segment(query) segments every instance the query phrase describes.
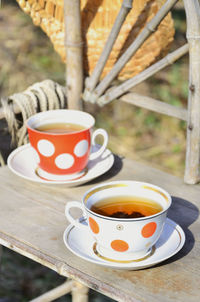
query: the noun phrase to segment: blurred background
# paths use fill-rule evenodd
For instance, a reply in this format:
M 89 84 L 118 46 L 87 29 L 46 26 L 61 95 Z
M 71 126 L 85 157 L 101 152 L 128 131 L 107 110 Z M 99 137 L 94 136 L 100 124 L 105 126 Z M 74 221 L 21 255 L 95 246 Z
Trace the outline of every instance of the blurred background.
M 89 104 L 84 104 L 85 110 L 93 114 L 96 119 L 96 127 L 104 127 L 109 132 L 109 149 L 120 156 L 134 159 L 178 176 L 183 177 L 184 170 L 186 126 L 185 122 L 170 117 L 164 116 L 120 102 L 116 100 L 102 108 Z M 65 66 L 58 55 L 54 50 L 49 38 L 44 34 L 40 28 L 33 25 L 31 18 L 22 11 L 15 0 L 1 0 L 0 15 L 0 97 L 5 97 L 24 90 L 33 83 L 49 79 L 65 86 Z M 34 262 L 4 248 L 1 264 L 0 281 L 0 302 L 25 302 L 62 283 L 64 278 Z M 158 73 L 153 77 L 134 88 L 134 92 L 149 96 L 180 107 L 187 107 L 188 81 L 188 54 L 174 64 Z M 182 1 L 179 1 L 172 12 L 176 32 L 174 41 L 171 47 L 171 51 L 186 43 L 186 21 Z M 10 140 L 9 135 L 6 131 L 6 123 L 2 120 L 0 124 L 0 149 L 6 158 L 10 148 L 9 144 Z M 90 301 L 113 301 L 91 290 L 90 295 Z M 68 300 L 64 297 L 56 301 L 71 301 L 69 295 Z

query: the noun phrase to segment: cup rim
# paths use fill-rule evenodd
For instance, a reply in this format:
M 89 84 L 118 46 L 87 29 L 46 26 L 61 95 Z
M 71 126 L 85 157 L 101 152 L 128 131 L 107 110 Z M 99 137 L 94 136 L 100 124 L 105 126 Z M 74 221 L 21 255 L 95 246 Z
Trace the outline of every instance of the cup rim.
M 86 211 L 93 215 L 103 219 L 108 220 L 122 222 L 131 222 L 136 221 L 147 220 L 161 215 L 168 211 L 170 207 L 172 202 L 172 198 L 170 194 L 166 191 L 160 187 L 150 183 L 140 181 L 128 180 L 122 180 L 120 181 L 115 181 L 101 184 L 94 187 L 88 190 L 84 195 L 82 201 L 84 207 Z M 108 187 L 108 188 L 113 185 L 120 185 L 120 183 L 122 187 L 131 183 L 138 184 L 140 184 L 148 187 L 149 189 L 149 186 L 153 189 L 158 193 L 159 193 L 166 199 L 168 203 L 165 209 L 153 215 L 135 218 L 121 218 L 105 216 L 94 212 L 89 209 L 86 204 L 87 202 L 86 197 L 87 199 L 92 195 L 91 193 L 103 187 Z
M 79 113 L 82 115 L 89 116 L 87 117 L 91 119 L 91 125 L 81 130 L 71 133 L 55 133 L 51 132 L 45 133 L 46 134 L 44 135 L 55 136 L 68 136 L 81 133 L 85 131 L 87 131 L 93 127 L 95 123 L 95 121 L 94 117 L 90 114 L 86 112 L 78 110 L 66 109 L 57 109 L 53 110 L 50 110 L 36 113 L 28 118 L 25 123 L 27 128 L 28 129 L 36 133 L 41 133 L 45 134 L 41 131 L 36 129 L 30 125 L 30 122 L 35 120 L 34 119 L 37 117 L 39 117 L 43 115 L 50 115 L 53 113 L 63 112 Z

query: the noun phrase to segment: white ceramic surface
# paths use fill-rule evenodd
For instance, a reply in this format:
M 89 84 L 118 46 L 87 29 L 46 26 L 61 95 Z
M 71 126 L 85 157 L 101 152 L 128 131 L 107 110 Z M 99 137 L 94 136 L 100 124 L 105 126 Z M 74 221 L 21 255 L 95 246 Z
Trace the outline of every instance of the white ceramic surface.
M 36 153 L 30 145 L 31 144 L 27 144 L 16 149 L 9 155 L 7 162 L 8 166 L 13 173 L 27 180 L 33 181 L 38 183 L 53 184 L 57 185 L 59 184 L 63 184 L 70 187 L 76 186 L 90 181 L 95 178 L 103 174 L 109 170 L 112 166 L 114 162 L 114 156 L 110 150 L 106 149 L 102 155 L 102 156 L 93 161 L 89 161 L 84 173 L 80 175 L 73 174 L 71 180 L 68 175 L 68 177 L 66 180 L 62 179 L 58 179 L 54 180 L 44 179 L 39 176 L 38 164 L 38 158 Z M 95 145 L 92 149 L 91 154 L 99 149 L 100 147 L 99 145 Z
M 136 270 L 146 268 L 157 264 L 171 257 L 180 251 L 184 244 L 185 240 L 185 236 L 184 232 L 180 226 L 173 221 L 167 218 L 163 231 L 159 239 L 156 243 L 152 250 L 151 254 L 145 258 L 132 261 L 125 262 L 110 261 L 101 256 L 96 253 L 96 244 L 91 234 L 87 228 L 82 228 L 82 229 L 69 225 L 63 234 L 63 238 L 65 245 L 71 252 L 77 256 L 95 264 L 116 269 L 132 270 Z
M 83 224 L 78 223 L 77 221 L 70 212 L 71 208 L 78 208 L 83 212 L 83 216 L 87 217 L 87 223 L 92 235 L 97 242 L 97 248 L 100 254 L 110 259 L 122 261 L 132 260 L 144 257 L 149 254 L 152 248 L 161 235 L 166 219 L 168 210 L 171 204 L 171 197 L 168 192 L 161 188 L 152 184 L 144 182 L 127 180 L 120 180 L 101 184 L 100 184 L 88 190 L 84 195 L 82 199 L 82 203 L 75 201 L 68 201 L 65 208 L 65 214 L 68 221 L 75 226 L 83 228 Z M 134 205 L 136 208 L 132 209 L 132 211 L 141 212 L 142 217 L 131 218 L 113 217 L 98 213 L 92 210 L 93 204 L 94 206 L 99 202 L 104 201 L 104 210 L 109 208 L 109 198 L 116 201 L 115 213 L 118 214 L 127 210 L 123 210 L 121 200 L 123 199 L 125 206 L 130 204 L 130 200 L 134 200 Z M 154 204 L 148 202 L 149 210 L 145 209 L 146 200 L 152 201 L 156 204 L 154 209 Z M 158 210 L 158 212 L 152 212 L 152 215 L 147 211 L 151 210 Z M 130 208 L 127 213 L 131 214 Z M 160 207 L 156 208 L 157 203 Z M 105 202 L 107 199 L 107 205 Z

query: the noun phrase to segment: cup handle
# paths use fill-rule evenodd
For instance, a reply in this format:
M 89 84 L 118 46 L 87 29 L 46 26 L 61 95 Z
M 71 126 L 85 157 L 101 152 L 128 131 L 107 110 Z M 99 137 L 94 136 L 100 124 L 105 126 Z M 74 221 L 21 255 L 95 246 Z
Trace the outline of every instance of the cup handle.
M 80 219 L 74 219 L 72 215 L 70 213 L 70 209 L 73 208 L 78 208 L 82 210 L 82 211 L 84 215 L 84 207 L 80 202 L 74 201 L 70 201 L 72 202 L 68 202 L 65 207 L 65 214 L 68 221 L 73 225 L 79 228 L 84 228 L 84 229 L 88 226 L 84 224 L 83 224 L 78 220 Z M 86 216 L 83 215 L 83 216 L 86 220 Z
M 96 130 L 95 130 L 92 136 L 92 146 L 96 145 L 95 144 L 95 140 L 98 135 L 99 135 L 103 136 L 104 140 L 102 145 L 99 150 L 93 153 L 91 153 L 89 158 L 90 160 L 94 160 L 98 158 L 101 154 L 102 155 L 106 148 L 108 143 L 108 135 L 106 131 L 106 130 L 100 128 Z

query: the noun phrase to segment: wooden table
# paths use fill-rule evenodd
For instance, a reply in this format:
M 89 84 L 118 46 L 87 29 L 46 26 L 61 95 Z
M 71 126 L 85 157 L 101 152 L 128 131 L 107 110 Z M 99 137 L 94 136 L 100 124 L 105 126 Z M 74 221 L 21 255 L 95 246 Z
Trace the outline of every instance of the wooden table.
M 118 301 L 136 302 L 140 301 L 153 302 L 178 301 L 197 302 L 200 298 L 200 226 L 199 216 L 200 196 L 200 186 L 185 185 L 182 180 L 178 178 L 131 160 L 125 159 L 121 160 L 116 156 L 113 168 L 103 176 L 85 185 L 73 188 L 67 188 L 63 186 L 56 186 L 40 185 L 24 180 L 10 172 L 7 167 L 0 168 L 0 243 L 5 246 L 54 270 L 63 276 L 69 277 Z M 173 197 L 173 203 L 168 216 L 176 222 L 184 229 L 186 236 L 186 243 L 180 252 L 163 263 L 147 269 L 134 271 L 115 270 L 87 262 L 72 254 L 65 246 L 62 239 L 63 233 L 68 224 L 64 214 L 64 208 L 67 201 L 74 200 L 80 200 L 85 191 L 99 182 L 120 179 L 146 181 L 162 187 L 168 191 Z

